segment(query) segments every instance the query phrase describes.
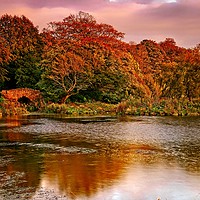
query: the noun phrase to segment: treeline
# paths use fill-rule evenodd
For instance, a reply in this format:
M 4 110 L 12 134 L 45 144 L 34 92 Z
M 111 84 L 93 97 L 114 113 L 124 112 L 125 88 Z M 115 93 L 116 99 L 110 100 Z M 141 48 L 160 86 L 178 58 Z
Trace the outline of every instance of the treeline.
M 0 19 L 0 90 L 26 87 L 39 90 L 42 92 L 46 102 L 62 103 L 71 102 L 85 102 L 98 101 L 110 103 L 118 103 L 127 100 L 137 100 L 153 102 L 157 102 L 164 99 L 189 100 L 187 101 L 199 100 L 200 96 L 200 45 L 189 49 L 177 46 L 173 38 L 167 38 L 164 42 L 157 43 L 151 40 L 144 40 L 137 44 L 123 42 L 124 34 L 116 30 L 110 25 L 97 22 L 94 17 L 87 13 L 83 12 L 79 12 L 78 14 L 69 16 L 58 22 L 50 22 L 46 28 L 40 33 L 38 27 L 34 26 L 32 22 L 24 16 L 17 16 L 3 15 Z

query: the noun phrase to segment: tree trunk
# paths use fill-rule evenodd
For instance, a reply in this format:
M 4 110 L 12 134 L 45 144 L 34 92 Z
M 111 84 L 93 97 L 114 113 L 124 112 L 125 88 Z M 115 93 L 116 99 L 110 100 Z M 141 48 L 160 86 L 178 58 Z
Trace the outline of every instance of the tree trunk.
M 72 95 L 68 94 L 61 99 L 61 104 L 63 104 L 67 101 L 66 100 Z

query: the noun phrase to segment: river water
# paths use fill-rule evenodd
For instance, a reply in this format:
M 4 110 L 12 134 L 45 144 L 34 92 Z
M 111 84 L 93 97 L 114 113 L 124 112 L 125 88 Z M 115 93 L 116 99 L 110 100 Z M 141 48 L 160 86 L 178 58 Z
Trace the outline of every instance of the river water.
M 200 200 L 200 117 L 115 117 L 109 116 L 73 118 L 65 116 L 53 115 L 49 116 L 41 115 L 6 118 L 0 118 L 0 200 L 30 199 L 31 200 L 159 200 Z

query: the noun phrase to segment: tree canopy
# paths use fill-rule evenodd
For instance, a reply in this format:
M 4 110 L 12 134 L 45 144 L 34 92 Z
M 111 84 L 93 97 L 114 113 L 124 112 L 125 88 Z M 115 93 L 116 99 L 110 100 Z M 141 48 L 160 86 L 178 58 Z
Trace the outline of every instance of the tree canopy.
M 38 64 L 40 60 L 42 44 L 40 35 L 38 30 L 29 19 L 24 16 L 19 17 L 17 16 L 13 16 L 5 14 L 0 19 L 0 38 L 2 38 L 4 44 L 0 43 L 7 49 L 4 52 L 4 61 L 3 59 L 4 67 L 4 71 L 8 73 L 4 73 L 4 78 L 5 82 L 4 87 L 9 88 L 14 87 L 12 88 L 19 87 L 33 87 L 38 81 L 40 71 Z M 5 55 L 6 51 L 10 59 L 5 59 Z
M 93 16 L 87 13 L 81 11 L 77 14 L 71 14 L 60 21 L 54 22 L 50 22 L 40 34 L 38 29 L 29 19 L 24 16 L 12 16 L 5 14 L 0 19 L 0 89 L 8 89 L 22 87 L 36 88 L 42 91 L 47 101 L 59 102 L 74 101 L 90 101 L 95 100 L 113 103 L 117 103 L 129 98 L 144 99 L 149 99 L 153 101 L 164 98 L 174 98 L 178 99 L 185 98 L 191 100 L 195 98 L 200 98 L 200 51 L 199 45 L 193 48 L 188 49 L 178 46 L 173 38 L 166 38 L 166 40 L 159 43 L 151 40 L 144 40 L 137 44 L 124 42 L 123 39 L 125 34 L 117 30 L 111 25 L 97 22 Z

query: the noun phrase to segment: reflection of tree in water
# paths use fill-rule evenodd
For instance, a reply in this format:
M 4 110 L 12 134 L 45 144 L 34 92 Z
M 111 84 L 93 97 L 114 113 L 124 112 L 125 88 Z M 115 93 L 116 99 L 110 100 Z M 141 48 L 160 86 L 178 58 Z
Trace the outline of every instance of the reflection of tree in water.
M 62 152 L 58 153 L 54 152 L 44 153 L 42 149 L 27 148 L 26 146 L 17 146 L 9 147 L 9 155 L 14 155 L 10 161 L 4 156 L 7 161 L 4 165 L 0 164 L 0 171 L 5 173 L 0 173 L 0 198 L 2 193 L 5 197 L 5 200 L 10 199 L 10 197 L 22 199 L 28 199 L 30 198 L 39 192 L 39 195 L 44 194 L 40 187 L 44 187 L 48 190 L 43 191 L 48 194 L 49 195 L 53 195 L 57 198 L 61 194 L 71 199 L 86 197 L 91 198 L 100 191 L 113 186 L 114 184 L 122 181 L 127 169 L 131 166 L 136 165 L 146 166 L 153 165 L 166 165 L 171 157 L 170 163 L 178 161 L 179 158 L 175 158 L 174 156 L 170 157 L 165 152 L 154 146 L 135 144 L 117 144 L 101 144 L 99 153 L 87 154 L 70 154 Z M 8 199 L 6 195 L 4 194 L 10 195 Z
M 0 156 L 0 160 L 2 164 L 0 164 L 0 197 L 2 200 L 13 199 L 18 199 L 22 200 L 25 199 L 29 199 L 34 193 L 40 182 L 40 175 L 42 171 L 41 164 L 43 159 L 41 155 L 42 155 L 40 151 L 38 155 L 30 149 L 28 151 L 27 148 L 20 146 L 21 147 L 13 146 L 14 147 L 9 147 L 9 149 L 4 149 L 6 153 L 8 150 L 10 155 L 12 151 L 12 155 L 13 156 L 9 155 Z
M 4 131 L 0 130 L 0 147 L 0 199 L 4 200 L 11 199 L 27 199 L 31 198 L 40 199 L 47 199 L 47 195 L 40 198 L 46 191 L 48 196 L 50 193 L 58 199 L 60 194 L 70 199 L 85 199 L 83 198 L 93 199 L 94 196 L 111 188 L 123 181 L 128 169 L 138 165 L 144 167 L 141 175 L 149 176 L 146 170 L 145 166 L 155 169 L 164 169 L 169 167 L 170 174 L 176 167 L 183 168 L 183 172 L 187 171 L 200 173 L 199 158 L 199 138 L 194 135 L 189 142 L 187 136 L 178 135 L 172 142 L 167 140 L 166 143 L 161 143 L 161 148 L 157 147 L 158 143 L 152 146 L 150 141 L 143 142 L 146 144 L 136 144 L 132 141 L 119 140 L 115 140 L 111 131 L 103 135 L 102 139 L 91 137 L 94 135 L 74 135 L 73 128 L 71 135 L 67 133 L 57 133 L 52 136 L 48 133 L 39 137 L 33 134 L 28 135 L 31 129 L 25 132 L 19 132 L 11 129 Z M 160 183 L 160 177 L 155 177 L 157 173 L 153 170 L 152 180 L 159 180 L 151 187 L 154 192 L 154 186 L 158 187 Z M 81 147 L 85 147 L 97 150 L 95 154 L 88 150 L 88 154 L 83 154 Z M 67 148 L 63 151 L 64 147 L 69 147 L 74 146 L 78 151 L 69 153 Z M 137 176 L 137 171 L 133 172 L 135 179 L 131 183 L 138 183 Z M 140 182 L 146 181 L 143 176 L 138 178 Z M 148 184 L 144 184 L 143 191 L 150 186 Z M 9 146 L 1 145 L 7 140 Z M 59 151 L 55 151 L 56 147 L 63 147 Z M 64 123 L 64 128 L 59 131 L 65 131 L 66 126 Z M 33 122 L 22 122 L 28 124 Z M 84 136 L 89 136 L 85 140 Z M 5 198 L 1 198 L 4 194 Z M 20 127 L 20 124 L 15 125 Z
M 46 172 L 42 180 L 45 184 L 46 187 L 53 188 L 57 188 L 58 192 L 66 195 L 73 199 L 83 196 L 90 197 L 94 195 L 100 190 L 104 189 L 120 181 L 129 165 L 135 163 L 138 159 L 142 162 L 148 162 L 156 155 L 153 153 L 146 156 L 142 153 L 136 151 L 141 151 L 146 152 L 155 151 L 149 146 L 130 146 L 123 149 L 119 145 L 117 149 L 113 149 L 109 151 L 106 150 L 99 154 L 77 155 L 70 155 L 56 154 L 45 157 L 44 163 L 45 171 Z
M 43 159 L 42 156 L 42 152 L 36 151 L 32 148 L 29 148 L 25 145 L 19 145 L 24 144 L 33 140 L 33 135 L 21 132 L 12 131 L 12 127 L 18 127 L 29 123 L 24 117 L 23 121 L 17 116 L 9 117 L 2 119 L 3 129 L 7 130 L 0 132 L 0 150 L 1 148 L 0 155 L 0 199 L 26 199 L 35 193 L 35 189 L 39 185 L 41 169 L 41 164 Z
M 31 135 L 27 135 L 29 134 L 23 133 L 10 131 L 5 133 L 2 133 L 2 139 L 6 141 L 13 142 L 26 142 L 30 141 L 31 138 L 32 140 L 33 136 Z
M 0 117 L 0 128 L 2 129 L 6 129 L 14 127 L 18 127 L 22 125 L 26 125 L 30 123 L 28 117 L 29 116 L 23 116 L 23 120 L 22 121 L 22 117 L 15 115 L 17 116 L 7 116 L 6 118 L 2 118 L 2 120 Z
M 59 185 L 55 186 L 61 191 L 71 197 L 71 198 L 79 196 L 90 196 L 95 193 L 96 193 L 99 188 L 104 188 L 110 184 L 118 178 L 122 172 L 122 164 L 116 160 L 112 160 L 105 157 L 98 158 L 88 161 L 91 159 L 89 155 L 73 155 L 69 156 L 63 155 L 55 155 L 52 157 L 51 155 L 51 161 L 45 159 L 46 175 L 47 175 L 46 180 L 50 184 L 54 184 L 57 179 Z

